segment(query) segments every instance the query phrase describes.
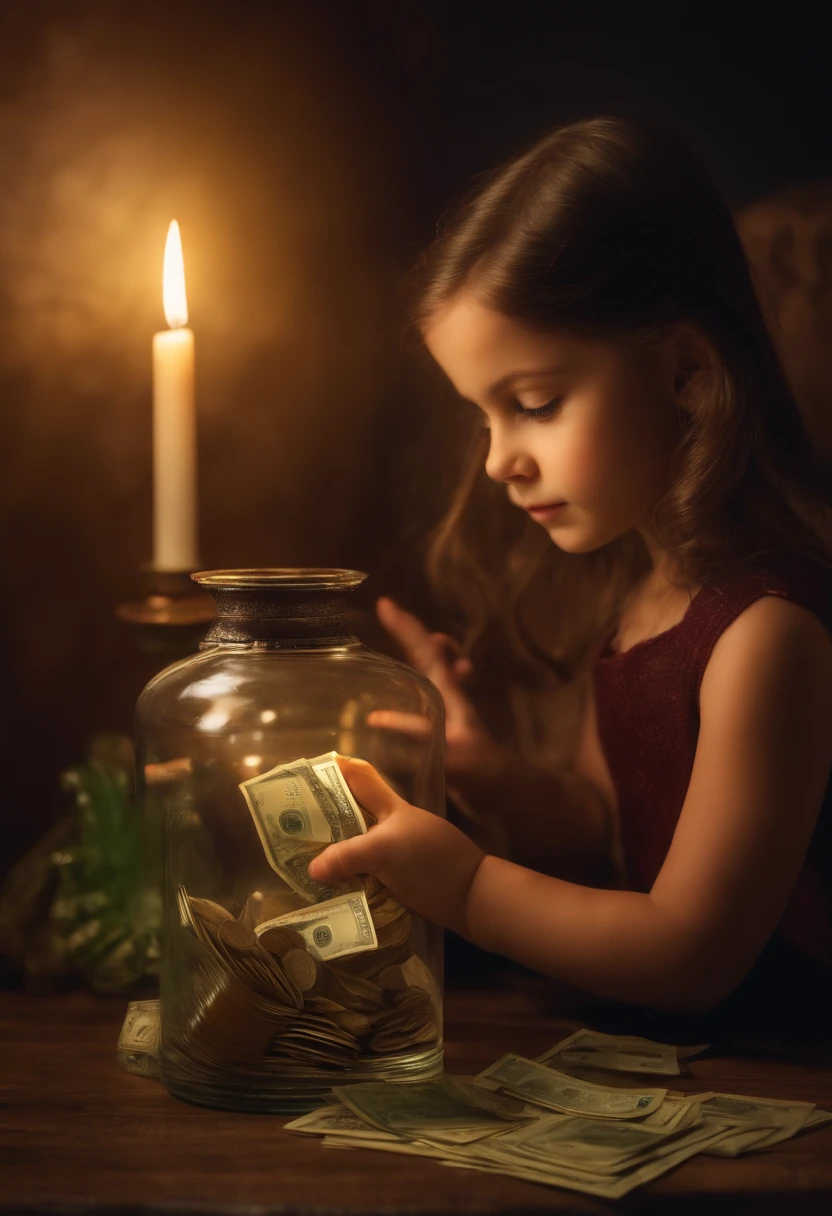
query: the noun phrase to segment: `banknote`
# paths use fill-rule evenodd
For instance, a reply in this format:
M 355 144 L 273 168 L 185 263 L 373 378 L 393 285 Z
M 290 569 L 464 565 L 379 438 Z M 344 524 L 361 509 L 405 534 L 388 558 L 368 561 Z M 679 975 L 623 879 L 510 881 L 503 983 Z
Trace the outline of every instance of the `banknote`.
M 358 1148 L 390 1152 L 399 1155 L 429 1157 L 441 1159 L 442 1150 L 433 1145 L 419 1141 L 405 1141 L 393 1136 L 388 1139 L 371 1139 L 367 1137 L 332 1135 L 325 1135 L 322 1141 L 322 1147 L 340 1149 Z
M 125 1072 L 150 1078 L 158 1078 L 160 1074 L 158 1058 L 143 1052 L 116 1050 L 116 1060 L 119 1067 Z
M 479 1148 L 484 1155 L 527 1162 L 535 1168 L 577 1169 L 589 1170 L 595 1173 L 616 1173 L 630 1167 L 639 1160 L 662 1155 L 669 1145 L 677 1145 L 682 1137 L 675 1129 L 651 1126 L 626 1120 L 594 1119 L 576 1116 L 550 1116 L 537 1120 L 533 1125 L 517 1128 Z
M 268 921 L 261 922 L 254 931 L 257 937 L 274 928 L 292 928 L 304 938 L 308 952 L 316 959 L 329 961 L 378 947 L 378 940 L 366 895 L 363 889 L 318 903 L 308 908 L 288 913 Z
M 536 1061 L 557 1069 L 564 1064 L 589 1066 L 624 1072 L 642 1072 L 676 1076 L 681 1072 L 675 1046 L 655 1042 L 632 1036 L 613 1036 L 586 1029 L 577 1031 L 538 1057 Z
M 676 1130 L 694 1125 L 700 1122 L 703 1117 L 700 1108 L 700 1095 L 686 1095 L 668 1092 L 664 1100 L 658 1108 L 641 1121 L 645 1125 Z M 711 1094 L 707 1093 L 702 1096 L 706 1098 Z
M 342 828 L 346 829 L 342 839 L 367 832 L 367 824 L 365 815 L 356 801 L 345 779 L 337 762 L 338 753 L 333 751 L 307 761 L 336 803 Z
M 702 1114 L 739 1124 L 761 1124 L 768 1118 L 777 1120 L 786 1117 L 802 1117 L 804 1121 L 809 1117 L 814 1109 L 814 1103 L 797 1100 L 782 1100 L 715 1092 L 702 1102 Z
M 608 1199 L 621 1198 L 635 1188 L 652 1180 L 715 1143 L 725 1134 L 725 1125 L 713 1120 L 703 1120 L 703 1124 L 675 1142 L 665 1145 L 667 1151 L 661 1156 L 638 1162 L 620 1174 L 604 1175 L 589 1170 L 561 1167 L 547 1167 L 541 1163 L 534 1165 L 527 1161 L 508 1160 L 497 1163 L 486 1158 L 484 1152 L 481 1160 L 468 1161 L 455 1157 L 447 1157 L 440 1163 L 450 1167 L 466 1169 L 483 1169 L 487 1172 L 501 1173 L 550 1186 L 557 1186 Z M 393 1146 L 379 1145 L 367 1145 L 375 1149 Z M 490 1149 L 495 1142 L 489 1142 Z
M 431 1139 L 453 1144 L 469 1142 L 515 1126 L 514 1122 L 469 1100 L 464 1089 L 449 1078 L 434 1081 L 410 1082 L 398 1086 L 382 1083 L 368 1083 L 332 1088 L 335 1096 L 366 1123 L 378 1129 L 411 1139 L 429 1127 Z
M 311 762 L 303 758 L 274 768 L 240 784 L 269 863 L 296 893 L 313 903 L 326 901 L 335 895 L 334 888 L 311 879 L 308 873 L 308 862 L 328 845 L 366 832 L 366 824 L 335 762 L 334 753 Z
M 318 1108 L 284 1125 L 286 1129 L 309 1135 L 320 1135 L 357 1138 L 361 1140 L 383 1140 L 395 1142 L 399 1139 L 396 1135 L 370 1126 L 352 1110 L 339 1103 Z
M 790 1138 L 803 1128 L 814 1113 L 814 1104 L 809 1102 L 756 1098 L 740 1095 L 715 1093 L 702 1104 L 703 1113 L 730 1120 L 737 1126 L 723 1141 L 707 1150 L 712 1156 L 735 1157 L 743 1153 L 760 1149 Z
M 146 1076 L 159 1076 L 158 1062 L 161 1033 L 161 1002 L 157 999 L 129 1002 L 117 1045 L 117 1062 L 124 1071 Z
M 665 1097 L 666 1089 L 645 1088 L 631 1089 L 612 1089 L 569 1077 L 536 1061 L 509 1053 L 476 1077 L 475 1084 L 486 1089 L 504 1089 L 521 1098 L 558 1111 L 609 1118 L 640 1118 L 656 1110 Z
M 157 1056 L 160 1042 L 160 1009 L 161 1003 L 159 999 L 130 1002 L 118 1041 L 118 1048 L 128 1051 L 142 1051 Z

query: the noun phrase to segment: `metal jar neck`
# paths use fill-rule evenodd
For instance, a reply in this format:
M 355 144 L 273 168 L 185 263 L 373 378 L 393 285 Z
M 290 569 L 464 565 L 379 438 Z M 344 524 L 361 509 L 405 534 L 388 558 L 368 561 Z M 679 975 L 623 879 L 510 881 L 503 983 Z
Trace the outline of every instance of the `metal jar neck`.
M 270 650 L 324 648 L 358 643 L 345 617 L 349 592 L 366 577 L 362 572 L 341 570 L 263 570 L 259 571 L 226 571 L 206 572 L 192 577 L 211 593 L 216 603 L 216 617 L 200 645 L 201 651 L 226 645 L 243 649 Z

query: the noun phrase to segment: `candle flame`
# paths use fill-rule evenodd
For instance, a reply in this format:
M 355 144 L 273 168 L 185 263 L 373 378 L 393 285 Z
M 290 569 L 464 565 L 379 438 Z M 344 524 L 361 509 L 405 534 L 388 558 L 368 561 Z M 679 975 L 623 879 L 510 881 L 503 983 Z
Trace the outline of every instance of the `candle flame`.
M 165 314 L 168 325 L 174 329 L 186 326 L 188 322 L 188 315 L 181 236 L 178 223 L 174 218 L 169 227 L 165 248 L 163 272 L 163 301 Z

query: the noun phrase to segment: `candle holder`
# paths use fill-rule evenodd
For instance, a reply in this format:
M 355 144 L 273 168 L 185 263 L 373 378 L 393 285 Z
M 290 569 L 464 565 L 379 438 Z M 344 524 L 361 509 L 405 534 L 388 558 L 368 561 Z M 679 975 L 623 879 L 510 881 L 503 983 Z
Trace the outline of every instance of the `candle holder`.
M 192 580 L 190 570 L 158 570 L 149 565 L 142 567 L 141 573 L 145 594 L 143 599 L 119 605 L 116 609 L 116 616 L 133 627 L 137 646 L 145 653 L 162 654 L 171 658 L 183 657 L 194 652 L 215 615 L 215 605 L 210 595 L 196 587 Z

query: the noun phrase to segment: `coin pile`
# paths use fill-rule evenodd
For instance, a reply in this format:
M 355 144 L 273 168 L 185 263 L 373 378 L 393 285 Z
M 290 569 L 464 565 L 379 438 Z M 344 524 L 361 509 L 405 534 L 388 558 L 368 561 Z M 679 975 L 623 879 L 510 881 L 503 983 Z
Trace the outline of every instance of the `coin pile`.
M 268 901 L 249 898 L 237 919 L 218 903 L 178 891 L 180 922 L 187 936 L 188 982 L 183 988 L 176 1035 L 177 1052 L 198 1065 L 252 1065 L 262 1061 L 274 1065 L 286 1058 L 314 1066 L 342 1066 L 366 1054 L 377 1056 L 408 1051 L 437 1042 L 437 989 L 430 971 L 409 945 L 410 915 L 376 879 L 367 876 L 359 896 L 344 896 L 275 918 L 249 923 Z M 360 914 L 364 907 L 380 944 L 369 951 L 339 956 L 337 946 L 354 938 L 338 932 L 338 920 L 346 921 L 351 899 Z M 326 959 L 327 947 L 336 956 Z

